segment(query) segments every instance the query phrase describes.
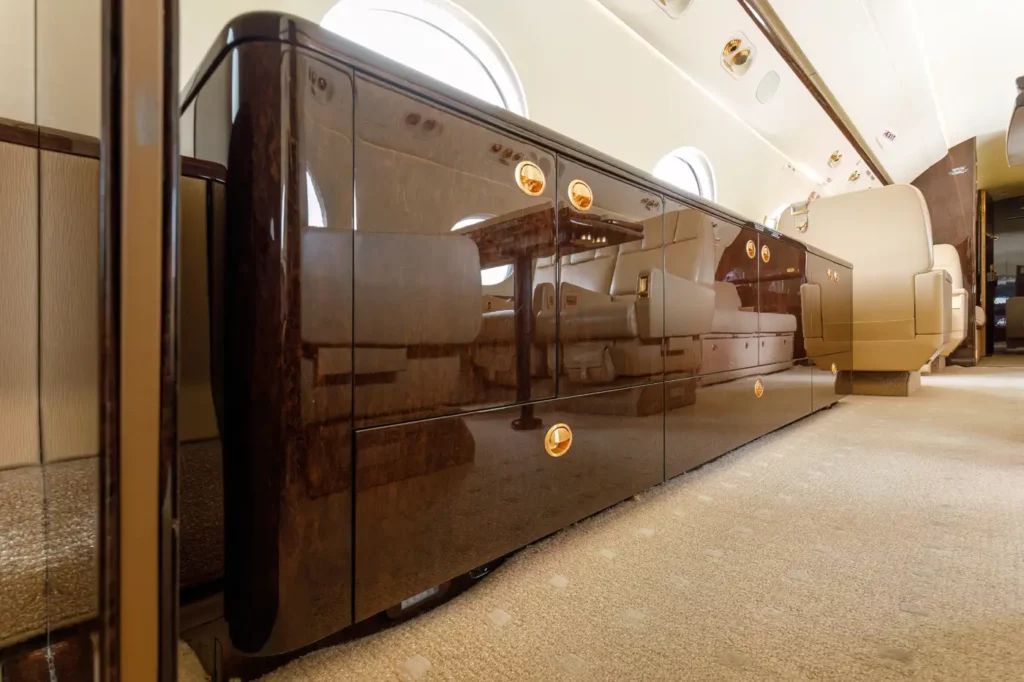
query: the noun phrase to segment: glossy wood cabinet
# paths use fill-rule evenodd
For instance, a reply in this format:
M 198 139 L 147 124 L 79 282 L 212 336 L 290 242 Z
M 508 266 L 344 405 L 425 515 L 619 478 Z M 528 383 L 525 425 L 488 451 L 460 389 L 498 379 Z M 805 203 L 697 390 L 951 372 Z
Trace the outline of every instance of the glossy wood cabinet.
M 211 222 L 207 241 L 210 310 L 183 310 L 183 317 L 209 315 L 210 374 L 224 461 L 226 618 L 234 648 L 259 656 L 294 651 L 373 616 L 832 403 L 834 396 L 806 342 L 826 300 L 834 355 L 850 352 L 843 335 L 850 270 L 838 261 L 517 117 L 479 103 L 295 18 L 259 12 L 236 20 L 214 48 L 184 101 L 184 120 L 193 121 L 197 157 L 225 168 L 226 210 Z M 825 263 L 843 272 L 838 281 L 817 276 Z

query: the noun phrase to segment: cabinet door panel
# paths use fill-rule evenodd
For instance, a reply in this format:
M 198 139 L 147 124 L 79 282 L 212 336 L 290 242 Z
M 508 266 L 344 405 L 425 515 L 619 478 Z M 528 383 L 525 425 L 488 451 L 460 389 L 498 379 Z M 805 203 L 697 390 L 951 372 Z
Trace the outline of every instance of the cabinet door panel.
M 763 427 L 759 419 L 759 401 L 755 393 L 755 386 L 758 376 L 750 370 L 739 372 L 727 372 L 680 380 L 666 383 L 666 456 L 665 460 L 666 478 L 671 478 L 694 468 L 750 441 L 761 435 Z
M 760 260 L 758 253 L 758 232 L 719 221 L 714 230 L 716 264 L 714 285 L 715 305 L 711 333 L 701 338 L 701 364 L 699 373 L 703 375 L 732 371 L 758 366 L 757 336 L 759 327 L 758 312 L 758 267 Z
M 808 359 L 792 361 L 789 367 L 759 374 L 759 378 L 763 387 L 763 394 L 757 405 L 757 418 L 759 425 L 759 435 L 763 435 L 807 416 L 812 410 L 812 365 Z
M 536 338 L 534 272 L 539 261 L 551 261 L 555 254 L 555 157 L 544 150 L 435 105 L 358 77 L 355 116 L 356 213 L 353 332 L 354 413 L 357 427 L 369 427 L 554 396 L 554 382 L 548 375 L 544 344 Z
M 807 254 L 807 283 L 804 287 L 802 310 L 805 342 L 808 356 L 813 357 L 843 352 L 852 351 L 852 270 L 815 254 Z
M 837 392 L 838 372 L 852 369 L 852 351 L 815 358 L 813 368 L 813 409 L 818 410 L 828 407 L 838 402 L 842 396 Z
M 802 301 L 803 285 L 806 281 L 806 252 L 798 245 L 762 234 L 759 238 L 759 277 L 758 290 L 759 312 L 759 366 L 770 368 L 784 367 L 789 361 L 806 357 L 802 319 Z
M 662 197 L 583 165 L 559 157 L 558 222 L 558 355 L 551 344 L 548 348 L 548 363 L 552 371 L 558 362 L 558 396 L 578 395 L 619 386 L 636 385 L 661 381 L 663 374 L 663 298 L 660 287 L 652 296 L 652 288 L 661 286 L 664 252 Z M 543 339 L 555 339 L 555 310 L 543 309 L 538 316 L 538 334 Z M 542 296 L 554 295 L 554 289 L 549 283 L 538 284 Z M 538 280 L 550 279 L 538 268 Z
M 662 481 L 664 460 L 662 383 L 534 404 L 535 416 L 543 421 L 543 428 L 527 431 L 513 429 L 510 422 L 516 407 L 362 431 L 356 434 L 356 619 L 360 620 L 528 544 Z M 573 437 L 570 449 L 560 456 L 550 456 L 544 446 L 545 433 L 557 423 L 569 424 Z M 648 402 L 648 416 L 634 416 L 637 403 Z

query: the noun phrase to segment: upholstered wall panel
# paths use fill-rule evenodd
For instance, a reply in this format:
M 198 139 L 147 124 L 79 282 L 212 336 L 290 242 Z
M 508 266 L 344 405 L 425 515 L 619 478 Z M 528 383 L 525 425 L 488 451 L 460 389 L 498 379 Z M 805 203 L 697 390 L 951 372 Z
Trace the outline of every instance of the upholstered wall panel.
M 38 361 L 38 293 L 37 278 L 38 256 L 38 193 L 38 151 L 32 148 L 0 143 L 0 258 L 0 388 L 0 468 L 36 463 L 39 459 L 38 418 L 39 398 L 37 383 Z
M 52 461 L 97 454 L 99 447 L 99 162 L 95 159 L 43 151 L 40 155 L 40 312 L 41 316 L 40 377 L 43 460 Z

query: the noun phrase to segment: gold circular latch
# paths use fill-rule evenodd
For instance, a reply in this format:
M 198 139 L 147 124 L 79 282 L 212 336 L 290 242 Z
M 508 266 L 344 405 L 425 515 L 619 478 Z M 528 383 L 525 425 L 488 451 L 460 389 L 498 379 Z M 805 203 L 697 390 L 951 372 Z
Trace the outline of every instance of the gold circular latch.
M 827 272 L 827 276 L 830 281 L 833 280 L 833 272 L 831 268 L 828 268 Z
M 768 245 L 763 245 L 761 251 L 761 257 L 764 262 L 767 263 L 770 261 L 771 254 Z
M 756 398 L 761 398 L 764 392 L 764 385 L 762 379 L 757 379 L 754 386 L 754 393 Z
M 836 375 L 838 371 L 837 367 L 835 363 L 831 363 L 831 371 L 833 375 Z
M 566 424 L 560 423 L 552 426 L 548 431 L 544 440 L 544 446 L 547 454 L 553 457 L 560 457 L 566 453 L 570 449 L 572 442 L 572 433 L 570 427 Z
M 756 255 L 756 243 L 752 240 L 748 240 L 746 247 L 746 252 L 749 258 L 753 259 Z
M 515 172 L 516 181 L 522 191 L 531 196 L 538 196 L 543 193 L 545 186 L 545 177 L 541 168 L 531 161 L 521 161 L 517 166 Z
M 839 274 L 840 274 L 838 270 L 837 270 L 834 272 L 833 279 L 836 283 L 837 282 L 839 281 Z
M 592 190 L 588 184 L 582 180 L 577 179 L 569 183 L 568 190 L 568 196 L 570 201 L 574 207 L 581 211 L 588 211 L 591 207 L 593 203 L 593 194 Z

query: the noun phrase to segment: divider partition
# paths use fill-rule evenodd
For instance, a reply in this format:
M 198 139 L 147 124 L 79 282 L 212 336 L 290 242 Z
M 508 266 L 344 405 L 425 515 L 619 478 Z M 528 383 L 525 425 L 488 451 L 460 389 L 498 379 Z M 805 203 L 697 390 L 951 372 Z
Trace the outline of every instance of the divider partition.
M 212 51 L 184 101 L 183 120 L 195 125 L 196 157 L 225 171 L 226 209 L 222 218 L 207 210 L 206 264 L 183 262 L 184 271 L 209 272 L 209 303 L 182 295 L 183 349 L 195 338 L 186 329 L 209 320 L 210 393 L 217 420 L 197 418 L 222 438 L 225 497 L 225 609 L 232 647 L 258 656 L 293 652 L 373 615 L 431 597 L 436 587 L 836 401 L 834 370 L 848 365 L 849 344 L 830 356 L 808 357 L 803 339 L 820 332 L 822 311 L 839 316 L 852 273 L 848 265 L 505 112 L 491 108 L 295 18 L 257 13 L 236 19 Z M 183 415 L 189 394 L 206 401 L 202 391 L 181 385 Z M 184 248 L 183 260 L 202 258 L 201 250 Z

